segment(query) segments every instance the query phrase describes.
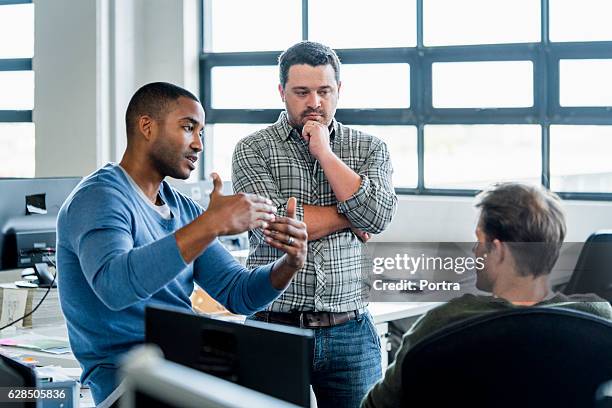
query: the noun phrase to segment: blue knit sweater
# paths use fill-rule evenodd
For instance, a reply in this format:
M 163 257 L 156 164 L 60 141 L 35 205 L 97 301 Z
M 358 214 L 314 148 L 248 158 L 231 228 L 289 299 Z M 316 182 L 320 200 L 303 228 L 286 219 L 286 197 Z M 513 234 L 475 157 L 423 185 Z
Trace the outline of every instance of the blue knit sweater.
M 161 199 L 170 207 L 173 217 L 167 221 L 140 196 L 117 164 L 108 164 L 83 180 L 66 200 L 58 216 L 57 240 L 58 283 L 61 306 L 66 319 L 71 347 L 83 370 L 82 383 L 91 387 L 94 400 L 98 403 L 107 397 L 117 385 L 116 375 L 121 356 L 132 347 L 144 342 L 144 317 L 145 307 L 152 304 L 165 305 L 191 310 L 190 296 L 194 288 L 194 281 L 230 310 L 242 314 L 250 314 L 264 308 L 281 293 L 270 285 L 271 264 L 250 271 L 241 266 L 216 240 L 192 263 L 186 265 L 180 253 L 173 233 L 196 218 L 203 210 L 198 204 L 173 189 L 164 181 L 160 188 Z

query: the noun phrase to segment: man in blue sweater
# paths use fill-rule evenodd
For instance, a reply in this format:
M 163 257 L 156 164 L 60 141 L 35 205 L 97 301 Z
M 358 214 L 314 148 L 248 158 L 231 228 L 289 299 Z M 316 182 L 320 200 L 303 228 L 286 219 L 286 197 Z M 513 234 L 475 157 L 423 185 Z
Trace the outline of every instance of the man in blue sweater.
M 198 153 L 202 151 L 201 137 L 204 125 L 204 112 L 197 98 L 186 90 L 167 83 L 151 83 L 140 88 L 131 99 L 126 112 L 127 148 L 120 164 L 108 164 L 82 180 L 65 202 L 58 216 L 58 240 L 57 244 L 58 280 L 62 310 L 66 318 L 71 347 L 83 369 L 82 384 L 90 386 L 95 403 L 116 399 L 117 370 L 121 356 L 132 347 L 144 342 L 144 314 L 146 306 L 156 304 L 191 310 L 190 296 L 196 283 L 233 312 L 249 315 L 264 308 L 281 294 L 304 263 L 306 255 L 307 237 L 305 224 L 295 219 L 295 199 L 289 199 L 287 217 L 275 217 L 275 208 L 268 199 L 251 194 L 221 195 L 221 179 L 213 172 L 214 188 L 206 211 L 193 201 L 171 188 L 165 180 L 165 176 L 186 179 L 195 168 Z M 215 240 L 218 236 L 235 234 L 257 228 L 264 228 L 272 232 L 267 242 L 286 253 L 273 263 L 250 270 L 244 268 Z

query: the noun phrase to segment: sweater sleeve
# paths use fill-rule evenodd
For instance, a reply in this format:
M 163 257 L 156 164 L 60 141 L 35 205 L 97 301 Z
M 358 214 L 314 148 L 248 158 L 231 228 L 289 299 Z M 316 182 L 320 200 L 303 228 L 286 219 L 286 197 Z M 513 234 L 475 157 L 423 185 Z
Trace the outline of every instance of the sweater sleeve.
M 219 242 L 215 240 L 206 250 L 203 254 L 198 257 L 194 263 L 194 279 L 203 289 L 232 312 L 240 314 L 249 315 L 263 309 L 279 296 L 283 292 L 273 287 L 270 279 L 273 263 L 249 270 L 236 261 L 232 256 Z
M 64 221 L 67 225 L 57 225 L 63 230 L 79 259 L 80 266 L 87 281 L 98 298 L 110 309 L 116 311 L 121 310 L 149 297 L 167 284 L 187 267 L 179 251 L 174 235 L 170 234 L 161 239 L 140 247 L 134 247 L 132 232 L 134 220 L 125 197 L 119 190 L 108 186 L 94 186 L 80 191 L 74 198 L 67 209 Z

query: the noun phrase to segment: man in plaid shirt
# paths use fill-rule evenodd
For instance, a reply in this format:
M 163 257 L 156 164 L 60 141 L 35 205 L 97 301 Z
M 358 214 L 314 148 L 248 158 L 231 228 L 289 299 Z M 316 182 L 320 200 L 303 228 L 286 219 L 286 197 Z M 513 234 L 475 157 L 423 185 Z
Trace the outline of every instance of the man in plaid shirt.
M 309 238 L 307 261 L 286 291 L 264 312 L 257 313 L 253 319 L 315 329 L 315 347 L 312 374 L 312 384 L 319 407 L 356 407 L 370 387 L 381 377 L 380 356 L 380 343 L 363 295 L 367 293 L 365 272 L 362 268 L 362 243 L 388 226 L 396 210 L 397 201 L 391 181 L 392 167 L 386 144 L 375 137 L 344 126 L 334 119 L 340 88 L 340 62 L 335 52 L 327 46 L 312 42 L 301 42 L 286 50 L 279 58 L 280 80 L 279 91 L 286 108 L 276 123 L 241 140 L 234 150 L 232 178 L 235 191 L 257 194 L 272 199 L 280 216 L 285 215 L 287 198 L 297 197 L 297 217 L 306 223 Z M 281 256 L 280 250 L 267 244 L 272 237 L 291 246 L 292 240 L 282 232 L 273 232 L 267 229 L 249 232 L 250 254 L 246 263 L 250 267 L 266 264 Z

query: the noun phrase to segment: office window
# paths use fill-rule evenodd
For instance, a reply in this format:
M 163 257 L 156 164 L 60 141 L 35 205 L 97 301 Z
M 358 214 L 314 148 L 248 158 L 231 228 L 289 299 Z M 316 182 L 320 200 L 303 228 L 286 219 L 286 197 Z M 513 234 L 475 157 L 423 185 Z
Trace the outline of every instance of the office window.
M 607 138 L 598 135 L 612 125 L 612 89 L 608 73 L 612 71 L 612 27 L 607 21 L 612 9 L 608 0 L 567 1 L 563 0 L 409 0 L 405 1 L 383 0 L 375 3 L 365 0 L 290 0 L 264 1 L 256 7 L 234 0 L 202 0 L 203 34 L 201 60 L 201 94 L 211 131 L 207 144 L 204 174 L 216 169 L 228 174 L 230 155 L 237 140 L 274 122 L 284 107 L 278 95 L 277 58 L 284 49 L 300 40 L 320 41 L 336 50 L 342 62 L 341 75 L 342 84 L 336 117 L 342 123 L 368 132 L 386 141 L 393 161 L 395 190 L 401 194 L 473 195 L 492 182 L 515 180 L 544 184 L 570 199 L 612 200 L 612 193 L 597 172 L 607 170 L 598 155 L 607 149 Z M 262 27 L 243 37 L 231 35 L 234 26 L 251 27 L 251 21 L 239 23 L 232 10 L 240 8 Z M 585 158 L 593 153 L 592 163 Z M 570 160 L 574 151 L 578 160 Z
M 228 67 L 215 67 L 211 70 L 212 98 L 212 107 L 224 109 L 281 109 L 283 105 L 277 87 L 279 81 L 278 76 L 278 70 L 276 66 L 253 66 L 249 67 L 235 66 Z
M 23 1 L 2 1 L 0 5 L 0 69 L 0 177 L 33 177 L 35 168 L 34 133 L 34 126 L 32 122 L 32 111 L 34 107 L 34 73 L 32 69 L 32 59 L 34 52 L 34 5 Z
M 0 43 L 0 59 L 11 58 L 31 58 L 34 54 L 34 8 L 33 4 L 10 4 L 6 5 L 0 5 L 0 38 L 4 39 Z
M 593 106 L 612 106 L 612 82 L 610 79 L 610 73 L 612 73 L 612 59 L 572 59 L 572 60 L 560 60 L 560 102 L 561 106 L 582 106 L 586 107 Z
M 335 49 L 387 47 L 410 47 L 416 45 L 416 0 L 379 0 L 375 2 L 370 0 L 309 0 L 308 17 L 308 35 L 310 40 L 324 43 Z
M 540 1 L 528 0 L 426 0 L 423 1 L 424 37 L 425 45 L 431 46 L 452 45 L 465 45 L 508 43 L 540 42 Z
M 34 71 L 0 71 L 0 100 L 0 110 L 32 110 L 34 106 Z
M 610 160 L 610 152 L 612 152 L 612 126 L 606 126 L 552 125 L 550 132 L 550 141 L 551 157 L 550 161 L 551 173 L 551 188 L 557 191 L 584 192 L 612 193 L 612 160 Z
M 35 165 L 35 152 L 34 123 L 0 123 L 0 177 L 34 177 Z
M 457 62 L 435 63 L 432 66 L 433 106 L 437 108 L 479 108 L 512 107 L 528 107 L 533 105 L 533 64 L 529 61 L 489 61 L 485 62 Z
M 217 172 L 224 181 L 231 181 L 231 169 L 232 157 L 235 146 L 238 141 L 254 132 L 263 128 L 264 126 L 260 124 L 237 124 L 217 124 L 206 127 L 204 139 L 204 148 L 205 166 L 204 173 L 207 178 L 212 171 Z
M 350 125 L 350 127 L 375 136 L 384 141 L 389 151 L 393 168 L 393 184 L 398 188 L 417 188 L 418 176 L 417 131 L 415 126 L 372 126 Z
M 425 130 L 425 184 L 428 188 L 482 189 L 496 182 L 505 181 L 516 181 L 536 184 L 540 183 L 541 166 L 540 127 L 536 125 L 426 125 Z
M 410 69 L 409 64 L 344 64 L 341 68 L 341 80 L 342 84 L 339 103 L 339 108 L 358 108 L 362 109 L 381 108 L 408 108 L 410 104 L 410 89 L 409 85 Z
M 211 52 L 263 51 L 283 49 L 300 40 L 301 36 L 300 20 L 301 6 L 300 1 L 274 0 L 213 0 L 208 3 L 212 17 L 209 21 L 211 36 Z M 205 24 L 205 30 L 210 29 Z
M 610 17 L 612 14 L 612 3 L 608 0 L 582 0 L 578 1 L 558 0 L 549 0 L 550 26 L 550 40 L 555 42 L 576 41 L 612 41 L 612 26 L 610 23 Z

